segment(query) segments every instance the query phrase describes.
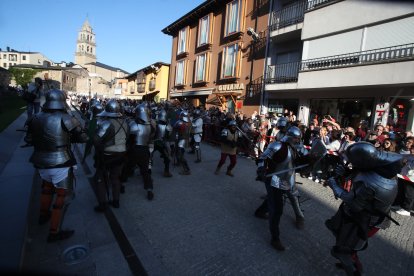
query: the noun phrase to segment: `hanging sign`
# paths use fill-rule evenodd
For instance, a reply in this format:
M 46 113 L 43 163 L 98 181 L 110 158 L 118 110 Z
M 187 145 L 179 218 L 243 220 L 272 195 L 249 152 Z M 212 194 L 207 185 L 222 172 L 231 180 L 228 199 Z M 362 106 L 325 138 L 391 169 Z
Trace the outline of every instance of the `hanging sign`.
M 376 107 L 374 117 L 374 123 L 375 125 L 380 124 L 384 126 L 388 125 L 387 124 L 389 112 L 389 103 L 387 102 L 385 103 L 377 104 Z

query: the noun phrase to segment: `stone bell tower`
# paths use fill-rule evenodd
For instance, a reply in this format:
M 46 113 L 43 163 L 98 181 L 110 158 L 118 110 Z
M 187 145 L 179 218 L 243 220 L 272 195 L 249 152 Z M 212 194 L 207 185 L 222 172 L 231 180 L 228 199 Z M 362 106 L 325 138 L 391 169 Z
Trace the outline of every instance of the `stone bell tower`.
M 87 18 L 78 34 L 77 41 L 75 56 L 75 64 L 84 65 L 92 62 L 96 62 L 96 49 L 95 36 Z

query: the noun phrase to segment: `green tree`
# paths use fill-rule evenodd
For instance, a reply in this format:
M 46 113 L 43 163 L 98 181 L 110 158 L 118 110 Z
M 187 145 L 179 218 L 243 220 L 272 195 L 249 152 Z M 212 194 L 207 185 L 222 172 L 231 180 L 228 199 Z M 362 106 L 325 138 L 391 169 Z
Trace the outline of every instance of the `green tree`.
M 12 67 L 9 70 L 17 84 L 18 85 L 24 86 L 31 82 L 33 78 L 40 70 L 34 69 L 29 69 Z

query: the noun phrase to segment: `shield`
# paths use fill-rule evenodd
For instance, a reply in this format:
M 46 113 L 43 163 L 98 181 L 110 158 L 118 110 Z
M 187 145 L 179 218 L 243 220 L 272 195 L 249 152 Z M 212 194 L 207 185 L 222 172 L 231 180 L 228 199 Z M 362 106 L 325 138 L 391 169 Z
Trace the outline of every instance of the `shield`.
M 327 154 L 327 150 L 326 147 L 323 142 L 319 139 L 313 141 L 312 146 L 309 152 L 309 155 L 312 160 L 318 160 L 320 159 Z

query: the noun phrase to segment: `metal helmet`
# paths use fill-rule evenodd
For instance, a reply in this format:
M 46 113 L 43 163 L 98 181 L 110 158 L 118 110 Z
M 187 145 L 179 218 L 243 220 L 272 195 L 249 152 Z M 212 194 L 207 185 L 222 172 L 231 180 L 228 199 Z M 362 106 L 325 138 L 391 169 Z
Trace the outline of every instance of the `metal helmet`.
M 105 107 L 105 110 L 97 115 L 99 117 L 104 117 L 117 118 L 122 117 L 120 104 L 114 99 L 109 101 L 108 102 Z
M 180 115 L 180 119 L 181 119 L 185 122 L 189 122 L 188 112 L 184 110 L 182 111 L 181 111 Z
M 92 98 L 89 103 L 90 107 L 94 106 L 95 104 L 99 102 L 96 98 Z
M 148 107 L 148 105 L 144 103 L 143 103 L 139 105 L 138 104 L 135 110 L 135 116 L 136 120 L 146 123 L 149 123 L 150 121 L 150 113 Z
M 288 121 L 286 117 L 280 117 L 277 122 L 276 125 L 278 129 L 287 127 Z
M 92 113 L 94 117 L 95 117 L 104 110 L 104 108 L 100 102 L 96 102 L 92 107 Z
M 396 162 L 400 162 L 402 158 L 401 154 L 390 152 L 377 150 L 374 145 L 368 142 L 358 142 L 353 144 L 348 147 L 345 153 L 346 158 L 354 167 L 362 169 L 371 169 L 388 165 Z
M 285 136 L 280 141 L 287 142 L 293 146 L 295 146 L 299 144 L 300 143 L 300 139 L 302 135 L 301 131 L 298 127 L 294 126 L 291 126 L 287 131 Z
M 61 90 L 55 89 L 53 89 L 48 91 L 45 97 L 46 101 L 43 106 L 43 109 L 52 110 L 65 110 L 66 108 L 66 97 L 65 93 Z
M 163 123 L 167 123 L 167 113 L 165 109 L 161 109 L 158 114 L 157 119 L 157 121 Z
M 201 110 L 199 109 L 195 109 L 193 113 L 194 118 L 199 118 L 201 115 Z
M 235 126 L 233 127 L 237 127 L 237 124 L 235 120 L 232 120 L 228 123 L 228 127 Z

